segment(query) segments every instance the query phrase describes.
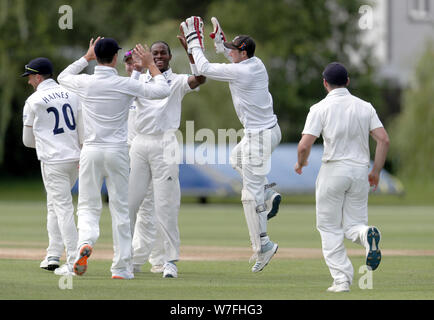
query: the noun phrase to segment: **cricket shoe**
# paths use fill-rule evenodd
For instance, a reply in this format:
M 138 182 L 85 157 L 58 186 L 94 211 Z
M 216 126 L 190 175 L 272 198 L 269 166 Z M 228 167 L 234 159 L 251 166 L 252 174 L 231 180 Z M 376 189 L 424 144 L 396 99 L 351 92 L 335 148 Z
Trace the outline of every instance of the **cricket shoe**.
M 272 186 L 274 186 L 277 184 L 273 183 L 272 184 L 266 185 L 264 195 L 266 208 L 270 211 L 267 214 L 267 220 L 269 220 L 275 216 L 276 216 L 279 210 L 279 206 L 281 201 L 281 196 L 279 193 L 272 189 Z
M 176 278 L 178 277 L 177 272 L 177 267 L 174 263 L 170 262 L 166 262 L 164 265 L 163 278 Z
M 378 245 L 380 241 L 381 237 L 381 235 L 379 231 L 376 227 L 369 227 L 369 229 L 367 235 L 367 239 L 368 245 L 366 257 L 366 265 L 372 269 L 370 270 L 376 270 L 378 267 L 381 261 L 381 251 Z
M 135 279 L 134 278 L 134 274 L 128 271 L 120 271 L 122 272 L 114 273 L 112 275 L 112 279 L 127 280 Z
M 84 244 L 84 245 L 80 247 L 78 258 L 74 264 L 73 269 L 75 273 L 75 274 L 80 276 L 84 274 L 86 272 L 87 268 L 87 261 L 91 254 L 93 249 L 91 248 L 93 247 L 88 244 Z
M 350 291 L 350 287 L 349 282 L 344 282 L 340 283 L 333 283 L 332 286 L 327 289 L 327 292 L 336 292 L 334 293 L 341 292 L 348 292 Z
M 40 264 L 40 268 L 50 271 L 54 271 L 55 269 L 59 268 L 60 263 L 59 262 L 60 258 L 59 257 L 55 257 L 51 256 L 49 257 L 45 257 L 45 258 Z
M 159 264 L 157 265 L 153 265 L 151 269 L 150 268 L 150 272 L 155 273 L 163 273 L 164 271 L 164 265 Z
M 75 276 L 75 274 L 73 270 L 72 266 L 68 265 L 69 264 L 65 264 L 60 267 L 55 269 L 54 272 L 54 274 L 61 276 Z
M 259 253 L 255 264 L 252 268 L 252 272 L 256 273 L 262 271 L 277 251 L 279 246 L 271 241 L 269 241 L 266 245 L 261 248 L 261 252 Z

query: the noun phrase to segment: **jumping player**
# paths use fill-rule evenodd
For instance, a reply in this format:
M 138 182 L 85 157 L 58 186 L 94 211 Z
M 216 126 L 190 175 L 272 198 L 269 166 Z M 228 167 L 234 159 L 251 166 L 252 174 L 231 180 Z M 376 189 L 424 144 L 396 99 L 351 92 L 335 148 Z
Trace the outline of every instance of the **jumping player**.
M 278 193 L 268 191 L 265 195 L 265 189 L 268 183 L 267 178 L 270 169 L 271 155 L 281 140 L 281 133 L 273 107 L 273 100 L 268 88 L 268 75 L 265 67 L 261 60 L 254 55 L 256 45 L 251 37 L 244 35 L 237 36 L 232 42 L 224 42 L 224 35 L 217 21 L 217 27 L 214 31 L 214 39 L 216 47 L 225 47 L 224 51 L 225 55 L 232 63 L 228 64 L 216 63 L 210 63 L 204 55 L 203 50 L 203 23 L 200 17 L 191 17 L 181 24 L 188 44 L 188 50 L 192 53 L 199 74 L 214 80 L 228 82 L 236 112 L 244 128 L 244 136 L 241 141 L 233 150 L 231 156 L 231 165 L 241 174 L 243 182 L 242 197 L 241 198 L 254 254 L 251 259 L 257 259 L 251 272 L 259 272 L 266 266 L 277 251 L 278 245 L 270 240 L 267 234 L 267 218 L 273 209 L 265 203 Z M 217 20 L 213 18 L 214 27 Z

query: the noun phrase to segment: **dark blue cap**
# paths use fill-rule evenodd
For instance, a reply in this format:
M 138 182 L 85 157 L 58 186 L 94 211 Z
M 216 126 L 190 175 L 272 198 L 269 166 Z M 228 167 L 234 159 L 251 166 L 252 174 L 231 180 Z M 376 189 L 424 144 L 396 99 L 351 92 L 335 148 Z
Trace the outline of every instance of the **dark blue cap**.
M 96 57 L 99 58 L 110 58 L 114 56 L 118 51 L 118 50 L 122 49 L 114 39 L 110 38 L 101 38 L 96 44 L 94 49 Z
M 339 86 L 346 85 L 348 80 L 348 73 L 345 67 L 340 63 L 336 62 L 332 62 L 324 69 L 323 74 L 322 73 L 324 79 L 330 84 Z
M 241 51 L 246 51 L 248 55 L 249 56 L 253 56 L 256 46 L 255 42 L 250 36 L 246 35 L 238 35 L 230 42 L 224 42 L 224 46 L 227 48 L 231 49 L 235 49 Z
M 48 59 L 43 57 L 39 57 L 30 61 L 26 66 L 25 64 L 25 72 L 20 76 L 25 77 L 31 74 L 53 75 L 53 67 L 51 61 Z

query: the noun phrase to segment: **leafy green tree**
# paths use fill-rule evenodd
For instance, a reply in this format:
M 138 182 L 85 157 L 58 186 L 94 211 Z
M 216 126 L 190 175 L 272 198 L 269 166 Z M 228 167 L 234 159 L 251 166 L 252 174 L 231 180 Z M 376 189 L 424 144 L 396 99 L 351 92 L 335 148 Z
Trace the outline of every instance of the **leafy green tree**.
M 321 72 L 327 63 L 338 60 L 346 64 L 350 72 L 352 92 L 380 107 L 378 88 L 372 79 L 373 69 L 369 52 L 360 46 L 358 23 L 361 0 L 310 0 L 278 0 L 270 1 L 250 0 L 240 1 L 226 0 L 198 1 L 191 0 L 177 1 L 166 0 L 156 1 L 140 0 L 122 1 L 92 0 L 71 0 L 67 3 L 73 10 L 73 29 L 59 29 L 58 22 L 62 15 L 58 9 L 66 3 L 62 0 L 43 1 L 37 0 L 0 0 L 0 172 L 16 175 L 39 172 L 38 163 L 33 151 L 23 146 L 21 140 L 22 120 L 22 108 L 26 99 L 33 91 L 26 80 L 19 77 L 25 64 L 35 57 L 44 56 L 53 60 L 55 76 L 69 64 L 84 54 L 91 37 L 103 36 L 116 38 L 124 49 L 129 49 L 137 42 L 149 44 L 156 40 L 165 40 L 171 45 L 173 54 L 172 66 L 175 72 L 190 72 L 187 59 L 176 38 L 180 22 L 191 15 L 201 15 L 205 21 L 206 54 L 211 62 L 226 62 L 224 57 L 215 54 L 212 41 L 207 35 L 211 30 L 210 17 L 217 16 L 230 40 L 237 34 L 249 34 L 257 41 L 257 54 L 266 64 L 270 78 L 270 87 L 285 142 L 298 140 L 309 108 L 314 103 L 325 96 L 321 81 Z M 181 130 L 185 130 L 185 120 L 195 120 L 195 129 L 242 128 L 235 113 L 227 84 L 210 80 L 200 88 L 200 93 L 188 95 L 184 98 Z M 353 65 L 350 58 L 356 52 L 359 57 L 360 64 Z M 122 74 L 122 63 L 117 67 Z
M 394 161 L 397 163 L 399 174 L 405 178 L 422 183 L 429 183 L 433 184 L 434 178 L 434 139 L 430 138 L 434 130 L 434 45 L 430 44 L 421 58 L 416 67 L 414 76 L 412 81 L 410 87 L 405 90 L 403 96 L 403 110 L 397 117 L 393 123 L 391 131 L 391 149 Z
M 283 133 L 283 142 L 298 141 L 310 106 L 323 98 L 326 94 L 322 86 L 322 71 L 329 62 L 339 61 L 348 67 L 351 80 L 350 91 L 381 108 L 381 99 L 379 90 L 372 77 L 374 71 L 369 48 L 362 48 L 359 37 L 362 31 L 358 28 L 359 7 L 367 1 L 325 1 L 321 0 L 301 1 L 288 1 L 284 0 L 266 1 L 256 0 L 244 1 L 225 0 L 213 2 L 209 8 L 207 22 L 211 16 L 217 16 L 229 39 L 238 34 L 248 34 L 256 40 L 257 46 L 256 55 L 262 59 L 267 67 L 270 79 L 270 90 L 274 99 L 274 105 Z M 351 55 L 358 55 L 360 63 L 356 65 L 351 62 Z

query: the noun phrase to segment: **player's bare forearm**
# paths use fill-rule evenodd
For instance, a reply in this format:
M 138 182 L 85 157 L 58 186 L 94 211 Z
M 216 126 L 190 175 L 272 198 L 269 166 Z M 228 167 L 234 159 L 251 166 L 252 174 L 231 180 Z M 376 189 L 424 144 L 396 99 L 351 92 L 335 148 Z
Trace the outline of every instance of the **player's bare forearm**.
M 181 29 L 181 34 L 179 35 L 177 35 L 177 37 L 179 40 L 182 46 L 186 52 L 188 57 L 191 64 L 193 64 L 195 63 L 192 54 L 190 54 L 188 53 L 188 49 L 185 37 Z
M 300 166 L 306 166 L 309 155 L 310 155 L 311 147 L 307 146 L 300 146 L 299 144 L 298 151 L 298 161 L 297 161 Z
M 206 77 L 204 76 L 199 76 L 193 75 L 188 77 L 188 83 L 191 89 L 194 89 L 206 82 Z
M 194 76 L 190 76 L 188 80 L 188 83 L 191 89 L 194 89 L 207 81 L 205 76 L 199 76 L 195 74 Z M 191 65 L 195 66 L 195 61 L 192 54 L 189 54 L 187 44 L 184 36 L 181 29 L 181 35 L 176 35 L 179 40 L 182 46 L 186 52 L 190 63 Z
M 381 142 L 377 142 L 377 146 L 376 147 L 374 163 L 372 171 L 378 173 L 379 173 L 384 166 L 386 159 L 389 147 L 389 141 L 379 141 Z
M 308 165 L 308 158 L 310 154 L 311 148 L 317 137 L 312 135 L 306 134 L 305 133 L 300 141 L 297 148 L 297 154 L 298 158 L 297 162 L 294 167 L 295 172 L 299 174 L 302 174 L 302 168 Z
M 144 69 L 142 68 L 147 68 L 149 71 L 152 77 L 162 74 L 155 64 L 152 54 L 146 44 L 143 47 L 141 44 L 137 44 L 133 51 L 134 69 L 135 70 L 140 72 Z
M 372 130 L 370 134 L 375 139 L 377 143 L 374 161 L 374 165 L 372 171 L 376 173 L 379 173 L 384 166 L 389 148 L 390 141 L 387 133 L 385 129 L 383 128 L 379 128 Z
M 154 76 L 159 75 L 163 74 L 161 72 L 155 64 L 154 63 L 149 65 L 148 69 L 152 77 L 156 77 Z
M 300 141 L 297 149 L 298 155 L 298 162 L 301 166 L 305 166 L 307 162 L 308 157 L 309 157 L 312 146 L 315 141 L 317 137 L 313 136 L 314 135 L 305 134 Z

